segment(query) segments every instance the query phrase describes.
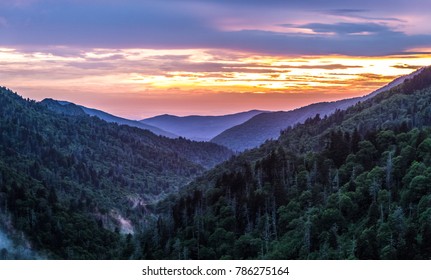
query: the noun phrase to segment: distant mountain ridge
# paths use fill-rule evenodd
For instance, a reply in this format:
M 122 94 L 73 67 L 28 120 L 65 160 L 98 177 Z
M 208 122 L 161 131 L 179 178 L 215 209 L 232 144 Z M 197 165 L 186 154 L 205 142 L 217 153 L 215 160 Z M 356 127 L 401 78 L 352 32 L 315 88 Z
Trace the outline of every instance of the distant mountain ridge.
M 172 133 L 163 130 L 157 127 L 136 121 L 127 119 L 112 115 L 103 111 L 95 109 L 89 108 L 66 101 L 60 101 L 48 98 L 39 102 L 55 112 L 73 116 L 80 115 L 86 115 L 98 117 L 100 119 L 112 123 L 116 123 L 122 125 L 126 125 L 139 128 L 150 131 L 155 134 L 160 136 L 164 136 L 170 138 L 178 138 L 178 136 Z
M 97 117 L 108 122 L 132 126 L 148 130 L 158 135 L 173 138 L 182 137 L 197 141 L 209 141 L 227 147 L 232 150 L 238 152 L 257 147 L 269 139 L 277 139 L 281 131 L 298 123 L 302 123 L 307 119 L 318 114 L 322 117 L 328 116 L 338 110 L 343 110 L 359 102 L 364 101 L 401 84 L 406 80 L 416 76 L 422 72 L 424 68 L 420 68 L 411 74 L 402 76 L 373 92 L 365 96 L 329 102 L 315 103 L 289 111 L 270 112 L 259 110 L 255 110 L 220 116 L 203 116 L 195 115 L 182 117 L 166 114 L 144 119 L 139 121 L 127 119 L 115 116 L 100 110 L 89 108 L 66 101 L 59 101 L 51 99 L 45 99 L 40 103 L 57 112 L 69 115 L 80 115 L 84 114 Z
M 219 144 L 238 152 L 257 147 L 269 139 L 275 139 L 279 137 L 281 131 L 289 127 L 298 123 L 303 123 L 305 120 L 318 114 L 322 117 L 328 116 L 338 110 L 343 110 L 361 101 L 364 101 L 375 96 L 380 93 L 386 91 L 399 85 L 405 81 L 421 73 L 424 68 L 421 68 L 410 74 L 398 78 L 381 88 L 367 95 L 360 97 L 347 99 L 331 102 L 322 102 L 313 104 L 289 111 L 285 112 L 284 111 L 263 113 L 255 116 L 242 124 L 235 126 L 223 132 L 212 139 L 210 141 Z
M 196 115 L 181 117 L 167 114 L 141 120 L 141 123 L 154 126 L 177 135 L 193 140 L 202 141 L 208 141 L 210 140 L 227 129 L 240 124 L 259 114 L 266 112 L 267 111 L 255 110 L 250 111 L 220 116 L 200 116 Z
M 361 98 L 354 98 L 332 102 L 323 102 L 309 105 L 301 108 L 286 112 L 284 111 L 263 113 L 254 117 L 240 125 L 231 128 L 223 132 L 212 139 L 211 142 L 228 147 L 233 150 L 239 152 L 256 147 L 270 139 L 276 139 L 280 135 L 280 131 L 294 124 L 303 122 L 308 118 L 317 114 L 322 116 L 331 114 L 338 109 L 344 109 L 358 102 Z

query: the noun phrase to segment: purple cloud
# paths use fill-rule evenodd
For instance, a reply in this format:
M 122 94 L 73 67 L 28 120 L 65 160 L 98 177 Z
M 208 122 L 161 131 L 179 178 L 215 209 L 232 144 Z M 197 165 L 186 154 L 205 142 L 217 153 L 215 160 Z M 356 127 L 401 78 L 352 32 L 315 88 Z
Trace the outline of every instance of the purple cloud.
M 0 45 L 24 48 L 48 48 L 52 46 L 65 46 L 76 48 L 154 48 L 167 49 L 190 48 L 220 48 L 272 54 L 330 54 L 361 55 L 378 55 L 400 53 L 413 48 L 431 45 L 431 32 L 408 34 L 388 25 L 375 21 L 394 21 L 398 19 L 392 16 L 402 14 L 405 9 L 405 1 L 398 0 L 390 1 L 375 1 L 367 0 L 361 1 L 361 9 L 357 4 L 338 0 L 320 1 L 279 0 L 259 1 L 232 0 L 187 0 L 183 1 L 163 0 L 159 1 L 137 0 L 124 1 L 114 0 L 100 1 L 69 0 L 65 1 L 40 0 L 36 1 L 25 1 L 25 5 L 18 5 L 5 2 L 0 3 L 0 18 L 4 18 L 5 25 L 0 19 Z M 221 27 L 220 22 L 229 22 L 225 12 L 229 11 L 231 16 L 252 22 L 255 17 L 261 22 L 268 22 L 269 26 L 278 26 L 272 22 L 274 17 L 282 19 L 283 9 L 296 12 L 306 23 L 298 25 L 294 19 L 284 18 L 285 27 L 300 27 L 312 30 L 318 34 L 304 34 L 290 30 L 285 32 L 275 31 L 262 24 L 261 28 L 230 28 Z M 315 19 L 319 14 L 323 15 L 346 16 L 356 19 L 355 23 L 344 21 L 340 17 L 334 22 L 316 22 Z M 408 7 L 422 4 L 422 14 L 427 4 L 422 0 L 411 0 Z M 339 36 L 330 36 L 324 33 L 334 33 Z M 363 16 L 372 10 L 372 15 Z
M 351 23 L 341 22 L 339 23 L 330 24 L 316 23 L 311 23 L 303 25 L 299 25 L 298 28 L 302 28 L 309 29 L 317 33 L 334 33 L 340 35 L 347 35 L 365 33 L 381 34 L 390 33 L 395 33 L 388 26 L 380 24 L 372 23 Z

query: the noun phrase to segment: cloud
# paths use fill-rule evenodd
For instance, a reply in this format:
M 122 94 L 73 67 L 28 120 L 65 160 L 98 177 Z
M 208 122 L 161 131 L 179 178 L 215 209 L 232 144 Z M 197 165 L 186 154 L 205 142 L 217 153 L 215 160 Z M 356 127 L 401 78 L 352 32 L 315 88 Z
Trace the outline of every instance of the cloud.
M 402 64 L 399 64 L 395 65 L 391 66 L 391 67 L 399 69 L 408 69 L 415 70 L 420 68 L 423 66 L 417 65 Z
M 99 1 L 94 1 L 85 3 L 70 1 L 44 1 L 25 8 L 19 9 L 8 7 L 4 8 L 12 27 L 0 33 L 2 41 L 10 44 L 23 45 L 31 44 L 36 45 L 63 45 L 94 46 L 138 46 L 148 42 L 161 45 L 166 45 L 184 40 L 193 43 L 196 39 L 205 37 L 208 27 L 208 23 L 198 16 L 191 14 L 188 10 L 178 9 L 153 2 L 144 1 L 141 3 L 137 1 L 131 1 L 127 5 L 116 3 L 102 5 Z
M 408 35 L 401 32 L 389 32 L 373 33 L 365 35 L 338 36 L 314 35 L 272 32 L 253 30 L 234 32 L 225 36 L 230 39 L 226 40 L 226 45 L 235 49 L 276 54 L 297 54 L 310 55 L 337 54 L 348 55 L 371 56 L 389 55 L 395 53 L 401 53 L 412 46 L 431 45 L 431 35 Z
M 65 46 L 76 49 L 95 48 L 206 49 L 226 49 L 269 54 L 302 54 L 306 55 L 337 54 L 369 56 L 399 53 L 421 46 L 431 45 L 431 34 L 426 32 L 419 34 L 407 34 L 389 23 L 383 24 L 374 20 L 368 20 L 362 16 L 372 10 L 372 17 L 390 19 L 392 13 L 385 10 L 380 2 L 367 0 L 362 1 L 364 8 L 358 9 L 358 5 L 335 0 L 331 0 L 323 2 L 315 0 L 311 1 L 238 1 L 216 0 L 196 1 L 191 0 L 179 1 L 168 0 L 158 1 L 138 0 L 122 1 L 109 0 L 105 1 L 97 0 L 93 1 L 73 0 L 61 1 L 41 0 L 22 6 L 10 5 L 4 2 L 0 3 L 1 16 L 7 21 L 7 26 L 0 25 L 1 45 L 22 48 L 50 48 L 54 46 Z M 327 17 L 323 22 L 315 22 L 316 17 L 330 14 L 357 17 L 355 22 L 340 19 L 336 22 L 330 22 Z M 231 22 L 233 17 L 234 21 L 254 22 L 258 19 L 259 27 L 239 27 Z M 270 29 L 276 25 L 274 19 L 287 21 L 284 26 L 289 27 L 289 31 Z M 389 10 L 402 11 L 403 6 L 399 0 L 391 2 Z M 299 27 L 313 31 L 317 34 L 305 34 L 300 30 L 295 31 L 290 27 Z M 288 11 L 288 21 L 283 14 Z M 238 5 L 242 7 L 232 9 L 233 5 Z M 373 1 L 375 10 L 370 9 Z M 339 35 L 330 37 L 330 33 Z M 313 9 L 306 9 L 309 5 Z
M 327 10 L 322 12 L 329 15 L 332 15 L 349 18 L 353 19 L 357 19 L 374 20 L 382 21 L 397 22 L 404 23 L 407 21 L 398 18 L 392 17 L 376 17 L 370 16 L 371 10 L 367 9 L 333 9 L 331 10 Z M 368 15 L 363 15 L 363 14 L 367 14 Z
M 341 15 L 349 15 L 358 13 L 362 13 L 369 12 L 369 10 L 365 9 L 335 9 L 328 11 L 328 14 Z
M 363 68 L 363 66 L 353 65 L 332 64 L 324 64 L 322 65 L 309 65 L 291 66 L 287 66 L 287 68 L 291 68 L 308 69 L 317 69 L 334 70 L 341 69 L 339 70 L 348 69 L 359 68 Z
M 364 34 L 362 33 L 371 34 L 376 34 L 393 33 L 393 31 L 385 25 L 373 23 L 357 23 L 342 22 L 338 23 L 331 24 L 317 23 L 310 23 L 303 25 L 299 25 L 298 28 L 302 28 L 309 29 L 317 33 L 334 33 L 340 35 L 345 35 Z
M 215 3 L 215 4 L 232 6 L 255 7 L 269 6 L 284 7 L 308 7 L 312 6 L 331 7 L 349 7 L 348 9 L 356 10 L 361 7 L 372 5 L 376 6 L 386 6 L 392 2 L 395 6 L 406 2 L 404 0 L 400 0 L 382 1 L 376 2 L 375 0 L 362 0 L 360 4 L 347 2 L 344 0 L 328 0 L 324 1 L 318 0 L 309 0 L 305 1 L 301 0 L 267 0 L 263 1 L 259 0 L 187 0 L 183 2 Z M 177 0 L 170 0 L 171 2 L 175 2 Z
M 235 63 L 201 62 L 180 61 L 176 59 L 168 61 L 160 68 L 165 71 L 169 71 L 176 72 L 174 71 L 197 72 L 223 72 L 227 73 L 232 72 L 255 73 L 285 73 L 292 69 L 315 69 L 334 70 L 338 69 L 341 70 L 345 69 L 362 68 L 362 66 L 353 65 L 331 64 L 316 64 L 294 65 L 287 64 L 282 66 L 276 66 L 259 63 Z
M 430 63 L 430 56 L 403 58 L 396 58 L 392 56 L 375 58 L 335 56 L 310 56 L 294 57 L 272 56 L 222 50 L 155 50 L 119 49 L 89 49 L 78 53 L 76 58 L 62 55 L 75 52 L 61 47 L 58 56 L 54 47 L 47 54 L 38 50 L 32 53 L 11 49 L 0 49 L 0 65 L 3 80 L 7 86 L 30 98 L 41 99 L 48 97 L 76 102 L 128 117 L 141 118 L 140 114 L 183 113 L 199 113 L 212 110 L 216 113 L 223 113 L 220 108 L 227 109 L 222 105 L 235 96 L 236 104 L 229 104 L 231 111 L 251 109 L 266 102 L 262 109 L 285 109 L 282 101 L 289 102 L 289 94 L 295 95 L 298 105 L 327 99 L 330 93 L 336 99 L 366 94 L 389 82 L 392 77 L 409 73 L 408 69 L 390 67 L 394 65 L 425 65 Z M 223 98 L 212 98 L 217 94 L 222 94 Z M 268 96 L 279 96 L 276 100 L 272 99 Z M 256 100 L 255 95 L 259 95 L 262 99 Z M 306 99 L 313 93 L 313 99 Z
M 374 82 L 381 80 L 393 80 L 398 77 L 397 76 L 383 75 L 376 74 L 372 73 L 360 73 L 362 74 L 358 74 L 359 79 L 363 79 L 369 81 L 376 81 Z

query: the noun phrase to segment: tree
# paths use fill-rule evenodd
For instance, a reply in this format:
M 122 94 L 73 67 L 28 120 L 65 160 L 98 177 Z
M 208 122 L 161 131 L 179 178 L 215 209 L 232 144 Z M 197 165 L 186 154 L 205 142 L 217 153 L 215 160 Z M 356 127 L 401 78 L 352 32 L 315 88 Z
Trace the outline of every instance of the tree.
M 430 165 L 431 163 L 431 138 L 427 138 L 419 145 L 418 150 L 418 156 L 425 164 Z
M 358 162 L 367 170 L 368 170 L 373 166 L 374 162 L 374 158 L 377 153 L 377 150 L 373 144 L 369 141 L 366 140 L 364 141 L 359 142 L 359 150 L 356 155 Z

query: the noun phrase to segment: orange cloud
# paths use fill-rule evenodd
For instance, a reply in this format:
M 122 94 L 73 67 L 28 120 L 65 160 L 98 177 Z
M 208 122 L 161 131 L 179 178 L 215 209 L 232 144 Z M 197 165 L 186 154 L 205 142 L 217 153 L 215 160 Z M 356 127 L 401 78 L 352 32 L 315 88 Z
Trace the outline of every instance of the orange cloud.
M 7 48 L 0 48 L 0 64 L 3 84 L 18 91 L 26 97 L 38 100 L 48 97 L 66 100 L 97 108 L 123 116 L 136 119 L 158 114 L 169 113 L 182 115 L 193 114 L 222 114 L 251 109 L 280 110 L 287 110 L 319 101 L 333 100 L 367 94 L 398 76 L 410 73 L 415 68 L 431 64 L 431 59 L 428 55 L 417 53 L 398 56 L 370 57 L 338 56 L 333 55 L 290 57 L 262 55 L 230 51 L 193 49 L 173 50 L 127 49 L 90 49 L 78 51 L 54 48 L 48 52 L 39 51 L 28 52 Z

